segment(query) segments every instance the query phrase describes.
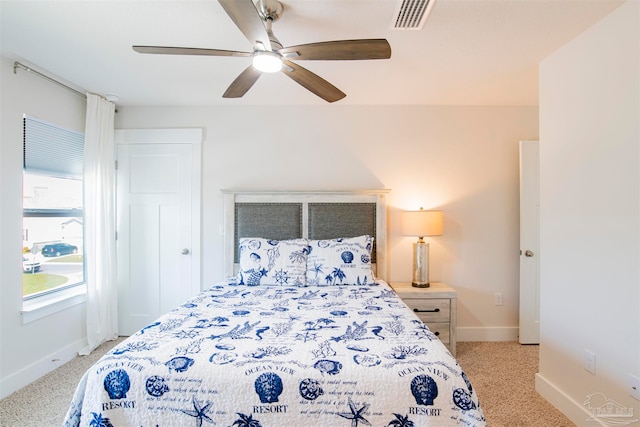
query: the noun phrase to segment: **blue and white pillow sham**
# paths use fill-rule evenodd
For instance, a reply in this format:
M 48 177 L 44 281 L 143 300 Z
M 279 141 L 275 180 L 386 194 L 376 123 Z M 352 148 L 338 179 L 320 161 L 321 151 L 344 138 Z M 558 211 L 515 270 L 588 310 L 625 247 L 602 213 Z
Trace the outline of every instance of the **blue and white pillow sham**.
M 356 237 L 327 240 L 309 240 L 309 252 L 307 256 L 307 262 L 306 281 L 307 285 L 368 285 L 374 282 L 371 264 L 371 252 L 373 244 L 373 237 L 366 235 Z
M 356 237 L 321 240 L 298 239 L 286 240 L 276 240 L 260 238 L 241 238 L 239 242 L 240 266 L 236 282 L 250 286 L 265 285 L 299 286 L 316 285 L 324 286 L 339 285 L 367 285 L 374 282 L 371 261 L 371 254 L 373 243 L 373 237 L 366 235 Z
M 307 239 L 273 240 L 261 238 L 241 238 L 239 242 L 240 267 L 237 279 L 238 283 L 251 286 L 264 285 L 305 286 L 306 280 L 306 265 L 308 249 Z

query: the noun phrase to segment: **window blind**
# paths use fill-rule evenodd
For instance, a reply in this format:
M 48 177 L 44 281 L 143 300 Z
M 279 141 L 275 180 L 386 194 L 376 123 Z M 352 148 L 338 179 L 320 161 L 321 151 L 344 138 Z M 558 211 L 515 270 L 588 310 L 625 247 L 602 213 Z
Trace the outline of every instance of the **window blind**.
M 84 135 L 25 115 L 23 119 L 23 167 L 26 172 L 38 174 L 44 174 L 61 178 L 72 178 L 81 179 L 83 174 L 83 159 Z

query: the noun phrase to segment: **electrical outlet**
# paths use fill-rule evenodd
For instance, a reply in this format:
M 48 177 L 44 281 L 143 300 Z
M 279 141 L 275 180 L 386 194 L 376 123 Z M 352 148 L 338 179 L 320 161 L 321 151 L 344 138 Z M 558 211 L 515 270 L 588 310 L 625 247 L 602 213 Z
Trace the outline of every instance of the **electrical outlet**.
M 594 375 L 596 375 L 596 354 L 586 349 L 584 351 L 584 368 L 589 372 Z
M 640 378 L 631 374 L 629 376 L 630 391 L 630 395 L 634 398 L 638 400 L 640 400 Z
M 499 292 L 498 292 L 494 294 L 494 305 L 498 306 L 502 306 L 503 304 L 503 294 Z

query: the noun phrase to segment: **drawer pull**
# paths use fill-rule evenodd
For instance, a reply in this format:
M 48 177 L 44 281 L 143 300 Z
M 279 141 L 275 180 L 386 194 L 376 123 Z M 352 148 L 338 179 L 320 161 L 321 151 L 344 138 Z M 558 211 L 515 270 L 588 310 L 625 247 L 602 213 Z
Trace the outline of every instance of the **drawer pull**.
M 423 310 L 416 308 L 414 308 L 413 311 L 417 313 L 424 313 L 428 312 L 435 313 L 440 312 L 440 309 L 438 308 L 436 308 L 432 310 Z
M 438 332 L 437 330 L 434 334 L 434 335 L 439 336 L 440 334 L 439 330 Z

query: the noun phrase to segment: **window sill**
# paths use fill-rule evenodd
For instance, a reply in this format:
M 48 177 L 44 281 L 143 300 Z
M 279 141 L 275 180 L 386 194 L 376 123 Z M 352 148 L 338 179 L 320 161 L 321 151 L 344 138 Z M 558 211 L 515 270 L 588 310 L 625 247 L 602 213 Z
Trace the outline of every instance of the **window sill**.
M 77 286 L 77 287 L 57 292 L 27 301 L 23 302 L 22 321 L 23 325 L 30 323 L 79 304 L 86 302 L 86 286 Z

